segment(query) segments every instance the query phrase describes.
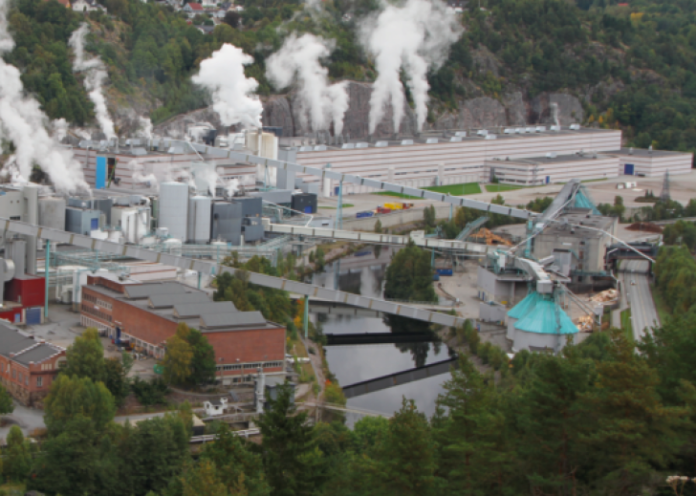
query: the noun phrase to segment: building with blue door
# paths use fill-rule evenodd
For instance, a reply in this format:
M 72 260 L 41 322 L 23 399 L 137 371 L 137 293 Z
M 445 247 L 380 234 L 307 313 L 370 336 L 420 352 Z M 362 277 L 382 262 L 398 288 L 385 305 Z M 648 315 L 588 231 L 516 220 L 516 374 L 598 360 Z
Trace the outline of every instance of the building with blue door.
M 687 174 L 692 170 L 693 164 L 693 153 L 631 148 L 620 148 L 622 149 L 610 152 L 618 157 L 620 174 L 628 175 L 632 175 L 644 177 L 662 177 L 667 171 L 671 175 Z
M 559 155 L 550 152 L 547 156 L 522 159 L 498 158 L 487 160 L 485 164 L 493 173 L 500 183 L 526 185 L 539 185 L 562 182 L 566 182 L 575 178 L 583 180 L 600 179 L 618 177 L 619 173 L 619 158 L 614 155 L 590 153 L 579 153 L 567 155 Z

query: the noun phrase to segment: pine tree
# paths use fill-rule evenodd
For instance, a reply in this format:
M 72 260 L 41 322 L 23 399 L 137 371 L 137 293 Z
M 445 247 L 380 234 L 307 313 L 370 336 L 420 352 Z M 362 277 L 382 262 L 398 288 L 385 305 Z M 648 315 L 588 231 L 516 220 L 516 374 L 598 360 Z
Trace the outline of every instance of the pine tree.
M 263 437 L 261 446 L 263 454 L 263 464 L 273 496 L 292 496 L 311 493 L 317 482 L 317 468 L 320 462 L 321 454 L 316 447 L 312 428 L 307 425 L 307 412 L 298 413 L 294 404 L 294 388 L 287 384 L 278 387 L 278 397 L 274 400 L 269 400 L 269 408 L 257 421 Z
M 592 462 L 589 472 L 595 483 L 606 492 L 617 495 L 634 495 L 655 473 L 655 467 L 664 467 L 671 462 L 685 440 L 682 428 L 686 426 L 688 421 L 686 408 L 664 406 L 656 390 L 659 380 L 658 373 L 650 367 L 645 359 L 636 354 L 633 347 L 620 331 L 614 331 L 609 350 L 613 359 L 597 364 L 598 379 L 593 387 L 579 397 L 581 403 L 579 411 L 582 416 L 582 443 L 587 447 L 586 458 Z
M 374 494 L 386 496 L 424 496 L 435 494 L 436 484 L 435 471 L 436 467 L 435 446 L 428 421 L 422 413 L 418 412 L 413 401 L 403 399 L 402 407 L 389 421 L 389 426 L 384 436 L 380 437 L 373 451 L 368 473 Z
M 447 481 L 448 493 L 466 495 L 502 493 L 499 485 L 502 478 L 509 475 L 513 454 L 505 441 L 504 430 L 505 418 L 498 404 L 497 395 L 491 380 L 484 378 L 467 357 L 461 356 L 459 363 L 459 369 L 452 372 L 452 378 L 444 384 L 445 393 L 438 399 L 438 413 L 433 420 L 435 438 L 439 447 L 438 474 Z M 448 410 L 448 415 L 443 415 L 443 407 Z

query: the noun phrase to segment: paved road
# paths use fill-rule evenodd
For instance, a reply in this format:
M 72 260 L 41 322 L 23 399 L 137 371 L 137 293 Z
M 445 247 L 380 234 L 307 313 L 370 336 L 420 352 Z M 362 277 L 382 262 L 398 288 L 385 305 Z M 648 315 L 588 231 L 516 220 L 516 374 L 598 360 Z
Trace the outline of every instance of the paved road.
M 635 340 L 640 340 L 644 335 L 646 331 L 655 326 L 660 326 L 659 319 L 651 292 L 648 270 L 649 266 L 647 261 L 632 260 L 622 261 L 622 269 L 624 272 L 624 279 L 627 284 L 625 287 L 629 296 L 632 318 L 632 325 Z

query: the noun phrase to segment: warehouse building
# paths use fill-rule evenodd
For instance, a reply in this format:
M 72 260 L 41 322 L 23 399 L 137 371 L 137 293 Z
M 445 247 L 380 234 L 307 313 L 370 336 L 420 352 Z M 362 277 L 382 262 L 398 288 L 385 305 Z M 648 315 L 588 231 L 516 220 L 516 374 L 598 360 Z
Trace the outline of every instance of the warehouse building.
M 82 288 L 81 325 L 96 327 L 114 340 L 131 343 L 142 352 L 159 359 L 163 358 L 166 350 L 166 340 L 174 335 L 178 324 L 182 322 L 202 332 L 214 348 L 219 376 L 223 378 L 223 384 L 230 384 L 249 380 L 258 367 L 262 367 L 265 374 L 276 375 L 284 374 L 285 347 L 285 328 L 281 325 L 265 320 L 260 312 L 239 312 L 231 302 L 214 302 L 203 292 L 177 282 L 130 284 L 101 277 L 88 277 L 88 284 Z
M 579 152 L 571 155 L 558 155 L 551 153 L 544 157 L 536 157 L 525 159 L 488 159 L 485 163 L 490 175 L 490 180 L 497 178 L 500 183 L 526 185 L 541 185 L 560 182 L 566 182 L 572 179 L 588 180 L 593 179 L 618 177 L 619 157 L 612 155 L 602 155 L 594 153 Z
M 633 175 L 645 177 L 661 177 L 667 172 L 673 175 L 689 173 L 692 169 L 693 163 L 693 153 L 688 153 L 658 150 L 630 148 L 621 148 L 620 150 L 611 152 L 619 158 L 619 175 Z
M 55 345 L 36 339 L 32 336 L 21 331 L 8 323 L 0 321 L 0 381 L 14 398 L 26 406 L 35 407 L 41 407 L 53 381 L 58 373 L 61 363 L 65 361 L 65 349 Z
M 334 172 L 356 175 L 376 180 L 381 180 L 411 187 L 424 187 L 471 182 L 489 181 L 490 169 L 487 165 L 488 160 L 524 159 L 554 154 L 558 157 L 576 154 L 582 152 L 590 154 L 618 150 L 621 146 L 621 131 L 617 130 L 584 128 L 574 125 L 567 128 L 547 128 L 543 126 L 510 129 L 484 130 L 469 133 L 462 131 L 424 136 L 420 138 L 391 141 L 348 143 L 338 146 L 321 145 L 309 146 L 291 146 L 280 149 L 279 158 L 310 167 L 329 168 Z M 322 183 L 321 191 L 324 196 L 336 195 L 338 186 L 336 181 L 325 179 Z M 344 184 L 344 194 L 370 192 L 373 190 L 361 185 Z M 313 176 L 298 174 L 296 178 L 311 183 L 323 180 Z M 601 169 L 594 178 L 605 177 L 605 170 Z M 611 177 L 616 176 L 615 168 Z

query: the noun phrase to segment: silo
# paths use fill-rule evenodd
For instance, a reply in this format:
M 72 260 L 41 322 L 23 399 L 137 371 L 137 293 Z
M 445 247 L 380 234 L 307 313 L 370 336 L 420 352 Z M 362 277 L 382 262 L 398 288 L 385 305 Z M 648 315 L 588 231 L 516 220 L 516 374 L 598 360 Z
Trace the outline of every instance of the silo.
M 158 223 L 159 227 L 166 227 L 172 237 L 182 240 L 188 239 L 187 238 L 188 192 L 189 188 L 187 184 L 172 182 L 164 182 L 160 188 L 159 215 Z
M 203 196 L 195 196 L 190 199 L 189 204 L 189 209 L 188 238 L 189 242 L 200 244 L 207 243 L 210 239 L 212 198 Z
M 24 210 L 23 221 L 34 226 L 38 225 L 39 216 L 38 213 L 38 198 L 39 186 L 33 183 L 29 183 L 24 186 L 22 191 L 24 199 Z M 27 255 L 26 272 L 30 274 L 36 274 L 37 240 L 35 236 L 26 236 L 27 244 Z

